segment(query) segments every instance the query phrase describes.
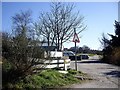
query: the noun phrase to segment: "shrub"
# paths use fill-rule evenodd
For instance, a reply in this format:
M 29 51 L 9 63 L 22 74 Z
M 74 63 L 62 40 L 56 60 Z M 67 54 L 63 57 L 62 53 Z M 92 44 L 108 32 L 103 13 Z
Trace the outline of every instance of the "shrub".
M 9 62 L 4 58 L 2 58 L 2 63 L 3 61 L 2 67 L 2 71 L 7 72 L 12 68 L 12 66 L 10 62 Z
M 104 52 L 105 53 L 102 59 L 102 61 L 107 63 L 114 64 L 120 66 L 120 47 L 114 47 L 110 50 L 109 48 L 109 50 Z M 109 52 L 108 53 L 108 51 L 109 51 Z
M 115 48 L 113 49 L 110 62 L 112 63 L 120 66 L 120 47 Z

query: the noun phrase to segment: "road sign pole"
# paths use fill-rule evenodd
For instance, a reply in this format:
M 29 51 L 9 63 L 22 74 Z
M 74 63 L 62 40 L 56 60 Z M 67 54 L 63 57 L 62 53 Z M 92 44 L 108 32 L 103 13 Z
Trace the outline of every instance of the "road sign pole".
M 74 28 L 74 36 L 73 41 L 75 44 L 75 69 L 77 72 L 77 58 L 76 53 L 77 55 L 76 43 L 79 43 L 80 41 L 76 32 L 76 28 Z
M 75 69 L 77 72 L 77 61 L 76 50 L 76 40 L 75 42 Z M 74 34 L 76 34 L 76 28 L 74 28 Z
M 76 41 L 75 43 L 75 69 L 77 72 L 77 61 L 76 50 Z

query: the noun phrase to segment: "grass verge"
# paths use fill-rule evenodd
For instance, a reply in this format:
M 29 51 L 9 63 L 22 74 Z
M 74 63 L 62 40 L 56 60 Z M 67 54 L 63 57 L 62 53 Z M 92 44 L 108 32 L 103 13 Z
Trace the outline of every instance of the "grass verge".
M 10 88 L 20 88 L 18 89 L 22 88 L 20 89 L 25 88 L 25 89 L 38 88 L 44 89 L 47 88 L 54 88 L 52 87 L 56 88 L 67 85 L 76 83 L 80 83 L 82 81 L 74 76 L 77 75 L 82 76 L 86 75 L 85 74 L 79 71 L 72 70 L 68 70 L 68 73 L 66 74 L 58 72 L 57 70 L 50 69 L 48 70 L 44 70 L 40 73 L 32 75 L 29 75 L 25 78 L 17 83 L 13 85 L 13 84 L 8 83 L 7 87 Z

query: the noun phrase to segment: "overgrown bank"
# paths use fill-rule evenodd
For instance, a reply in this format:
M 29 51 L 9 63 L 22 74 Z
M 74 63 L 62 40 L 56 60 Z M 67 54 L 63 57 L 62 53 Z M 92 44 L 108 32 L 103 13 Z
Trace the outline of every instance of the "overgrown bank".
M 120 22 L 115 21 L 115 26 L 114 24 L 115 28 L 115 35 L 109 34 L 108 35 L 112 38 L 110 40 L 106 38 L 104 34 L 103 35 L 102 41 L 101 42 L 104 48 L 103 51 L 103 57 L 102 61 L 112 64 L 114 64 L 120 66 Z
M 58 72 L 58 70 L 50 69 L 47 70 L 43 70 L 43 71 L 39 73 L 26 76 L 25 78 L 18 81 L 14 83 L 8 83 L 4 84 L 3 82 L 3 88 L 12 88 L 21 89 L 25 88 L 23 89 L 39 88 L 43 89 L 48 88 L 58 88 L 62 86 L 71 84 L 76 83 L 80 83 L 82 80 L 75 77 L 75 75 L 83 76 L 87 75 L 85 74 L 84 73 L 73 70 L 68 70 L 68 73 L 66 74 Z

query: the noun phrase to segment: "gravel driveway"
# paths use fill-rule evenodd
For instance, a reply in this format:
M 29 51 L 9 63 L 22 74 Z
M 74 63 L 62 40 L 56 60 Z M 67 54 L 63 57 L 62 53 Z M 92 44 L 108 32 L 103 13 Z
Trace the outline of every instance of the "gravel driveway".
M 117 66 L 112 65 L 104 63 L 102 63 L 98 60 L 81 60 L 83 61 L 79 61 L 77 64 L 78 66 L 78 70 L 83 72 L 86 73 L 91 76 L 94 80 L 82 83 L 83 84 L 74 84 L 68 87 L 71 88 L 117 88 L 119 87 L 120 89 L 120 85 L 118 85 L 120 82 L 119 83 L 120 79 L 120 74 L 119 67 Z M 75 69 L 74 68 L 74 66 L 75 64 L 73 60 L 71 63 L 71 68 Z

